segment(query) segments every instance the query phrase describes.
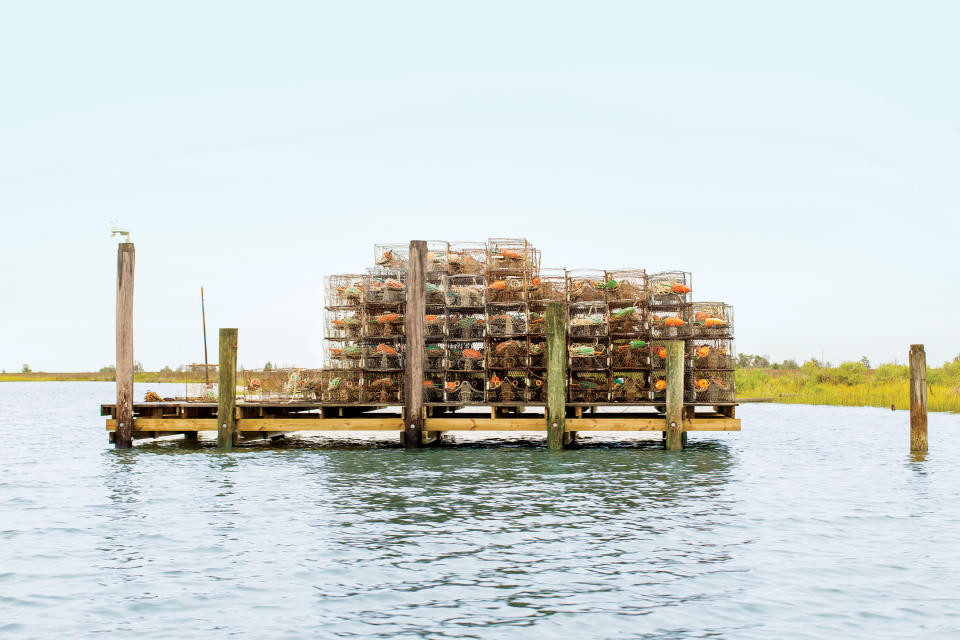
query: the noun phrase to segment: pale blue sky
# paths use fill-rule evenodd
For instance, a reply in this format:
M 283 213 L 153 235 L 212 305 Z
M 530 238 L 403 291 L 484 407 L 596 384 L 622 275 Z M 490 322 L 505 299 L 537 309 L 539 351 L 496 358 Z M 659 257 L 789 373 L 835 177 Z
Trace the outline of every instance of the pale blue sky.
M 525 236 L 542 249 L 545 266 L 680 268 L 693 270 L 696 299 L 725 299 L 736 306 L 738 351 L 788 358 L 904 360 L 910 342 L 924 342 L 934 364 L 960 353 L 957 249 L 960 157 L 956 2 L 842 2 L 526 3 L 112 2 L 22 2 L 0 9 L 0 298 L 0 369 L 94 369 L 113 362 L 115 246 L 108 233 L 111 218 L 130 226 L 137 249 L 135 352 L 149 369 L 202 359 L 197 289 L 207 287 L 209 336 L 220 326 L 239 326 L 241 364 L 321 365 L 322 276 L 369 266 L 373 242 Z

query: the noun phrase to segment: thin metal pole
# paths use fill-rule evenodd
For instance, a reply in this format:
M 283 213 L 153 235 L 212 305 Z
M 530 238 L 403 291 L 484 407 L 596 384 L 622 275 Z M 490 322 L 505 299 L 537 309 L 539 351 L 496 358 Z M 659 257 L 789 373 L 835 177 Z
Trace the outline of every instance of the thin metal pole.
M 205 310 L 204 291 L 201 285 L 201 298 L 202 316 L 203 328 L 204 350 L 205 378 L 206 386 L 209 388 L 210 383 L 209 378 L 208 352 L 207 345 L 207 338 L 205 320 Z

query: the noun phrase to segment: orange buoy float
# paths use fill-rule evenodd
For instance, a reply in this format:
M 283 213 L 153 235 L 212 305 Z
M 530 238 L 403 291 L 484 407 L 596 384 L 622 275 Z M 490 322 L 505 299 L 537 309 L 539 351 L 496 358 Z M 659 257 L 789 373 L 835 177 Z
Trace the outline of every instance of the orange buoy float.
M 388 355 L 397 355 L 398 353 L 394 348 L 386 344 L 379 344 L 376 349 L 377 352 Z
M 711 317 L 709 317 L 704 320 L 704 325 L 706 328 L 710 328 L 718 326 L 722 326 L 726 324 L 723 319 Z
M 665 389 L 667 385 L 666 380 L 662 379 L 660 379 L 656 381 L 654 386 L 656 390 L 661 391 Z
M 393 313 L 387 313 L 389 314 L 384 314 L 377 317 L 376 321 L 381 324 L 391 323 L 398 321 L 400 317 L 399 314 Z
M 674 282 L 671 288 L 672 292 L 678 294 L 684 294 L 689 293 L 693 290 L 690 287 L 682 283 Z
M 707 357 L 710 353 L 711 349 L 708 345 L 702 345 L 696 348 L 695 353 L 698 358 L 703 358 Z
M 491 283 L 489 289 L 496 291 L 503 291 L 506 287 L 506 282 L 502 280 L 498 280 Z
M 671 316 L 664 319 L 664 325 L 667 327 L 681 327 L 686 323 L 680 318 L 675 316 Z

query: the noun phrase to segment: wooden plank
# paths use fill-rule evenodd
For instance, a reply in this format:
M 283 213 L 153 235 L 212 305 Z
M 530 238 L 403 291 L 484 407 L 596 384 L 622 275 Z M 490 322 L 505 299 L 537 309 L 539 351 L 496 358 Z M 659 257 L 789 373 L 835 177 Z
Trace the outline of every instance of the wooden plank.
M 910 346 L 909 356 L 910 370 L 910 448 L 911 452 L 928 452 L 927 421 L 926 362 L 924 345 L 915 344 Z
M 423 400 L 424 354 L 425 347 L 424 338 L 425 324 L 426 268 L 427 248 L 425 240 L 410 241 L 407 278 L 407 301 L 405 313 L 405 332 L 406 340 L 404 382 L 404 414 L 406 422 L 404 442 L 407 449 L 421 448 L 423 436 Z
M 665 414 L 666 434 L 665 447 L 669 450 L 683 450 L 683 408 L 685 343 L 681 340 L 670 340 L 665 342 L 666 354 L 666 410 Z
M 455 418 L 429 418 L 425 420 L 425 428 L 429 430 L 448 431 L 519 431 L 544 432 L 544 422 L 542 418 L 465 418 L 457 417 Z
M 547 401 L 546 418 L 548 434 L 548 449 L 558 450 L 563 448 L 563 435 L 565 431 L 566 393 L 567 380 L 566 371 L 566 306 L 560 302 L 549 302 L 546 308 L 545 326 L 547 355 Z
M 135 418 L 133 422 L 135 431 L 160 431 L 169 432 L 192 431 L 217 431 L 217 419 L 176 418 Z M 106 431 L 116 431 L 117 419 L 106 419 Z
M 404 431 L 404 420 L 398 417 L 388 418 L 308 418 L 286 419 L 282 418 L 266 419 L 239 419 L 237 423 L 239 431 L 388 431 Z
M 736 418 L 703 418 L 696 417 L 684 423 L 684 432 L 695 431 L 741 431 L 741 420 Z
M 115 370 L 117 399 L 115 415 L 119 422 L 120 426 L 115 435 L 115 447 L 119 449 L 132 448 L 134 371 L 133 330 L 133 308 L 135 253 L 134 244 L 129 242 L 118 244 L 116 307 L 116 355 Z
M 217 414 L 218 426 L 217 447 L 223 449 L 229 449 L 237 444 L 237 435 L 235 409 L 236 405 L 236 371 L 238 336 L 238 328 L 221 328 L 219 332 L 219 372 L 218 395 L 218 409 Z
M 644 418 L 613 419 L 589 417 L 590 418 L 570 418 L 566 420 L 567 429 L 571 431 L 662 431 L 664 427 L 662 417 Z

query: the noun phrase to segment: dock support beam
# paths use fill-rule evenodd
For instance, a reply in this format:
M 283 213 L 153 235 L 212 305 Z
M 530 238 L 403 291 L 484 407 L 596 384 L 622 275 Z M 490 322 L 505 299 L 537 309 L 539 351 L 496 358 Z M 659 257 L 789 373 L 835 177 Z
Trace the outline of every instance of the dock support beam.
M 910 347 L 909 355 L 910 375 L 910 442 L 911 452 L 928 452 L 927 423 L 926 359 L 924 345 L 915 344 Z
M 422 445 L 423 431 L 423 389 L 425 344 L 424 339 L 425 320 L 426 268 L 427 249 L 425 241 L 410 241 L 409 262 L 407 276 L 407 301 L 405 313 L 405 329 L 406 339 L 405 368 L 403 386 L 404 416 L 405 418 L 404 441 L 406 449 L 418 448 Z
M 219 333 L 219 370 L 217 428 L 217 446 L 221 449 L 229 449 L 236 445 L 238 440 L 236 417 L 236 372 L 238 337 L 238 328 L 220 328 Z
M 683 415 L 684 370 L 685 345 L 684 341 L 680 340 L 665 341 L 666 355 L 666 407 L 665 416 L 666 428 L 665 449 L 670 450 L 682 450 L 684 446 Z
M 133 243 L 119 243 L 118 248 L 116 307 L 116 354 L 115 373 L 117 394 L 115 418 L 118 422 L 114 442 L 117 449 L 132 448 L 133 416 L 134 364 L 133 341 L 133 307 L 134 285 L 135 250 Z
M 549 302 L 546 308 L 545 328 L 546 334 L 547 364 L 546 380 L 547 388 L 547 405 L 546 418 L 548 435 L 547 442 L 549 450 L 562 450 L 564 445 L 566 400 L 565 394 L 566 386 L 566 309 L 564 304 L 559 302 Z

